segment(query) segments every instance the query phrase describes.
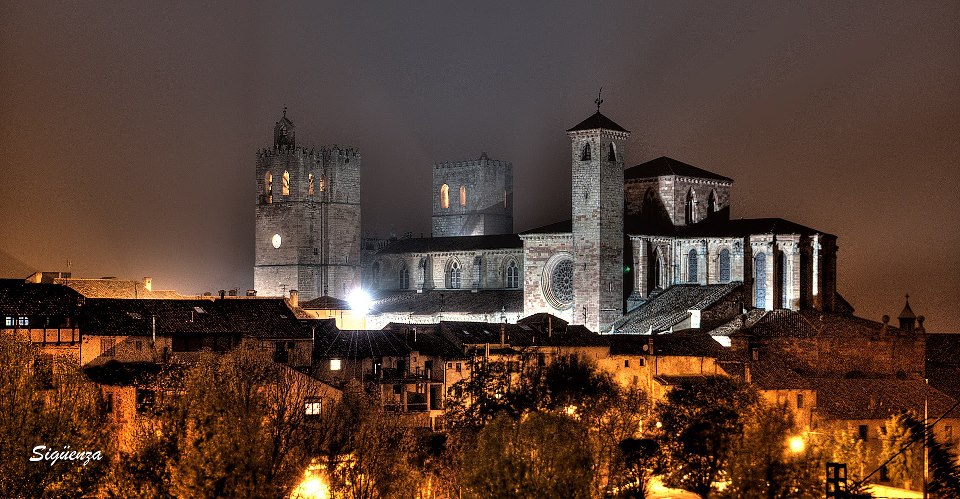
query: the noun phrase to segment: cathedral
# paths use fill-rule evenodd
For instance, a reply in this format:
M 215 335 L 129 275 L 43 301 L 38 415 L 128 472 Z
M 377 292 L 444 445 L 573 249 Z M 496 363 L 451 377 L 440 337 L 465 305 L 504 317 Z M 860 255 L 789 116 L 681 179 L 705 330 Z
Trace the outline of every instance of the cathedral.
M 275 126 L 274 148 L 258 152 L 257 175 L 258 186 L 255 285 L 260 294 L 281 295 L 296 288 L 304 299 L 328 296 L 343 298 L 361 285 L 374 299 L 366 327 L 381 327 L 389 322 L 434 323 L 444 320 L 511 322 L 535 314 L 548 314 L 601 333 L 650 332 L 720 323 L 748 309 L 810 309 L 828 312 L 853 312 L 836 290 L 836 236 L 778 218 L 730 219 L 732 179 L 664 156 L 626 168 L 628 130 L 597 112 L 565 131 L 570 141 L 571 209 L 569 219 L 516 234 L 513 229 L 513 165 L 481 155 L 479 159 L 433 164 L 433 237 L 392 240 L 360 262 L 359 152 L 335 146 L 308 150 L 295 144 L 293 123 L 284 116 Z

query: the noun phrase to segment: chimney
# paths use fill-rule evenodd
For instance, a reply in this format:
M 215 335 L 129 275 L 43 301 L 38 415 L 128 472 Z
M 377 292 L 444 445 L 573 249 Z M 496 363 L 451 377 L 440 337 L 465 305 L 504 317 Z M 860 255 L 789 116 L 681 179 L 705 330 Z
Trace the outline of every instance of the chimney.
M 299 303 L 298 290 L 293 290 L 293 289 L 289 291 L 289 302 L 290 306 L 295 308 L 299 307 Z
M 143 280 L 143 286 L 146 291 L 152 291 L 152 278 L 150 277 L 144 277 Z
M 223 300 L 226 294 L 226 291 L 222 289 L 218 292 L 220 300 Z
M 505 325 L 501 323 L 500 328 L 500 343 L 502 347 L 506 344 L 505 341 Z
M 257 291 L 254 289 L 248 289 L 246 292 L 246 296 L 250 297 L 254 297 L 257 295 Z

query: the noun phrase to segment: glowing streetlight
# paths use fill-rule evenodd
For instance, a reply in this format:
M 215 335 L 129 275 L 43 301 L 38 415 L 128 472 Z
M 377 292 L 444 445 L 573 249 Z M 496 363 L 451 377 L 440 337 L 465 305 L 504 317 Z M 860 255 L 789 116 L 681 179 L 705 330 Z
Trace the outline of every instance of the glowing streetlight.
M 797 454 L 804 451 L 806 445 L 802 436 L 795 436 L 789 439 L 788 444 L 789 450 L 793 453 Z
M 347 299 L 350 308 L 359 314 L 364 315 L 370 310 L 372 303 L 370 296 L 359 288 L 350 293 Z
M 304 474 L 304 479 L 290 497 L 293 499 L 330 499 L 331 495 L 330 486 L 323 474 L 323 469 L 321 466 L 311 465 Z

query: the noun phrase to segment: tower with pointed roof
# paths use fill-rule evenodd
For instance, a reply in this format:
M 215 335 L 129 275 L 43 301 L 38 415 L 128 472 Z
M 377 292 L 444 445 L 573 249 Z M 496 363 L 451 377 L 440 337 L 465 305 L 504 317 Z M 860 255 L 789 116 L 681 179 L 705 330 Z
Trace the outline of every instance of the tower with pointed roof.
M 322 296 L 345 298 L 360 285 L 360 156 L 357 148 L 332 145 L 311 149 L 297 144 L 295 133 L 297 129 L 284 108 L 282 118 L 275 123 L 273 147 L 258 151 L 256 166 L 257 197 L 256 202 L 254 286 L 260 296 L 281 296 L 298 289 L 300 299 L 309 300 Z
M 909 303 L 909 293 L 905 297 L 905 305 L 898 318 L 900 329 L 911 333 L 915 328 L 917 317 L 914 313 Z
M 624 245 L 623 221 L 624 203 L 624 181 L 623 172 L 625 145 L 630 133 L 600 112 L 601 101 L 598 97 L 596 113 L 566 131 L 571 143 L 572 183 L 573 288 L 572 323 L 584 325 L 593 331 L 604 331 L 623 314 Z

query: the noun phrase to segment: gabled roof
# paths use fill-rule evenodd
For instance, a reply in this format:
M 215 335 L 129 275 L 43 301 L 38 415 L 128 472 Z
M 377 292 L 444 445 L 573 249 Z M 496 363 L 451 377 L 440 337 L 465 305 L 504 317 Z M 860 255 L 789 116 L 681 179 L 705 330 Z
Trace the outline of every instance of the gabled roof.
M 629 132 L 598 111 L 597 112 L 573 127 L 567 130 L 567 132 L 581 131 L 599 129 L 603 129 L 622 132 Z
M 322 296 L 311 300 L 299 303 L 300 309 L 311 310 L 350 310 L 351 307 L 347 301 L 337 298 L 329 296 Z
M 646 334 L 613 334 L 604 336 L 610 343 L 610 355 L 647 355 L 670 356 L 719 357 L 724 351 L 724 347 L 705 332 L 697 330 L 684 330 L 679 332 L 650 335 Z M 653 352 L 649 351 L 649 344 L 653 344 Z
M 421 293 L 411 290 L 380 291 L 374 298 L 370 314 L 391 313 L 406 313 L 414 315 L 433 315 L 445 313 L 456 314 L 494 314 L 502 312 L 517 313 L 523 311 L 523 289 L 499 290 L 479 290 L 475 292 L 469 289 L 453 290 L 428 290 Z
M 401 239 L 381 249 L 377 254 L 389 254 L 464 251 L 500 249 L 522 249 L 522 242 L 516 234 L 496 234 L 498 235 L 460 236 Z
M 69 288 L 55 284 L 27 283 L 20 279 L 0 279 L 0 314 L 8 315 L 33 316 L 78 316 L 79 306 L 83 301 L 83 297 L 75 291 Z
M 172 300 L 148 299 L 87 299 L 82 311 L 80 325 L 83 334 L 108 335 L 151 335 L 155 323 L 157 335 L 236 334 L 246 337 L 269 338 L 309 338 L 311 330 L 300 323 L 283 299 L 194 299 Z
M 712 335 L 722 330 L 729 336 L 750 336 L 758 338 L 790 337 L 797 338 L 832 337 L 843 338 L 865 338 L 894 335 L 908 335 L 905 331 L 892 326 L 854 316 L 810 310 L 794 311 L 783 309 L 770 311 L 751 311 L 747 317 L 741 316 L 714 330 Z
M 847 420 L 886 419 L 901 412 L 910 411 L 922 417 L 926 400 L 929 413 L 932 418 L 938 418 L 949 410 L 956 401 L 952 398 L 927 384 L 921 379 L 854 379 L 816 378 L 810 379 L 810 383 L 817 391 L 816 411 L 821 418 Z M 946 417 L 953 418 L 960 418 L 960 410 L 955 409 Z
M 665 156 L 628 168 L 624 172 L 624 179 L 641 179 L 675 175 L 685 177 L 709 179 L 727 182 L 733 182 L 733 179 L 696 167 Z
M 58 278 L 53 282 L 72 288 L 87 298 L 115 298 L 138 299 L 181 299 L 187 297 L 172 290 L 147 290 L 141 281 L 95 278 Z
M 624 316 L 613 324 L 612 329 L 619 333 L 630 333 L 637 334 L 648 333 L 651 329 L 656 332 L 667 330 L 671 327 L 682 322 L 690 316 L 689 310 L 701 310 L 707 308 L 738 288 L 742 283 L 736 282 L 725 284 L 703 285 L 691 284 L 673 285 Z

